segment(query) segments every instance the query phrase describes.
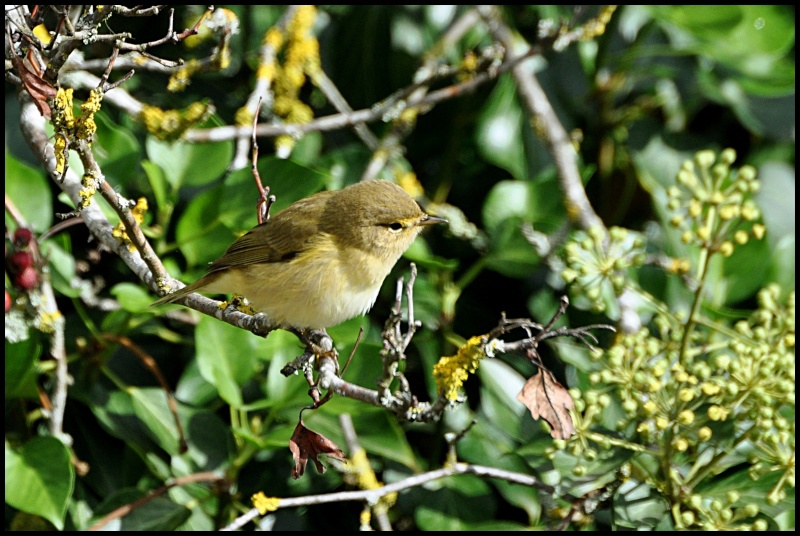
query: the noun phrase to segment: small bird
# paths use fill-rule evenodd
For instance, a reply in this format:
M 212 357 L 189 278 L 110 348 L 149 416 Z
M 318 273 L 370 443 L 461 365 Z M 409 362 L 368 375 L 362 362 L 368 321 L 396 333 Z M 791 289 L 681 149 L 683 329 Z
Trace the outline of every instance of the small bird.
M 447 221 L 427 214 L 401 187 L 386 181 L 370 180 L 351 185 L 341 190 L 320 192 L 296 202 L 236 240 L 220 258 L 211 263 L 205 275 L 195 282 L 156 301 L 154 305 L 174 302 L 194 292 L 242 294 L 260 311 L 282 326 L 302 330 L 327 328 L 367 312 L 374 304 L 384 279 L 424 226 Z

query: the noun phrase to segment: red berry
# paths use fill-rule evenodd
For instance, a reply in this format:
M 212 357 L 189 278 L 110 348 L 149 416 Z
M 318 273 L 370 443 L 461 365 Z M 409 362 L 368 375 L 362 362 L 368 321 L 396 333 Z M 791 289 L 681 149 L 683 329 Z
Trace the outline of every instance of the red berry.
M 32 266 L 28 266 L 21 271 L 14 279 L 15 285 L 22 290 L 28 291 L 33 289 L 37 286 L 39 281 L 38 274 Z
M 28 245 L 31 241 L 33 237 L 32 233 L 29 229 L 25 228 L 17 228 L 14 234 L 14 242 L 17 247 L 23 247 Z
M 9 258 L 8 262 L 13 271 L 18 273 L 29 267 L 33 265 L 32 257 L 29 252 L 21 251 L 15 251 Z
M 5 290 L 5 312 L 7 313 L 10 309 L 12 306 L 13 302 L 8 290 Z

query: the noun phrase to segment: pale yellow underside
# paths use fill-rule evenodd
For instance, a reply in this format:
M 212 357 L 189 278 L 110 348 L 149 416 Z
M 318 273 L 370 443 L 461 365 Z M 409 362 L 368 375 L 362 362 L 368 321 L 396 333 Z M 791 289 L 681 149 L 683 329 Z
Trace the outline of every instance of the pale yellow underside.
M 397 259 L 386 262 L 351 248 L 336 252 L 331 240 L 318 240 L 313 254 L 304 253 L 288 262 L 249 265 L 220 272 L 218 277 L 203 288 L 201 292 L 220 293 L 239 293 L 244 295 L 256 309 L 267 314 L 276 321 L 284 325 L 303 328 L 323 328 L 338 324 L 368 311 L 374 304 L 383 281 Z

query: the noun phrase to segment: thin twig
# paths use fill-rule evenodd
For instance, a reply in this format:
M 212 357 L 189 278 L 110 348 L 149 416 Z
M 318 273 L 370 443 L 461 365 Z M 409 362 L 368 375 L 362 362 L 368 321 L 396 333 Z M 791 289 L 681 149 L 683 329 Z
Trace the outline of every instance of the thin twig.
M 277 198 L 273 195 L 270 195 L 270 186 L 263 186 L 257 166 L 259 149 L 255 132 L 261 104 L 261 98 L 260 98 L 254 115 L 252 137 L 251 141 L 252 145 L 252 156 L 251 169 L 259 195 L 257 202 L 257 220 L 259 225 L 268 221 L 270 216 L 270 208 Z
M 192 484 L 201 482 L 222 483 L 226 481 L 225 477 L 211 472 L 203 472 L 177 477 L 171 482 L 153 490 L 144 496 L 128 504 L 122 506 L 114 510 L 89 527 L 90 532 L 100 530 L 106 526 L 110 522 L 125 516 L 137 508 L 141 507 L 165 493 L 174 487 Z
M 577 162 L 577 155 L 569 136 L 557 116 L 546 94 L 539 83 L 533 71 L 517 63 L 512 70 L 523 103 L 531 115 L 538 120 L 556 167 L 568 209 L 567 211 L 583 229 L 598 227 L 605 229 L 602 221 L 594 211 L 586 195 Z M 513 32 L 501 21 L 498 9 L 488 6 L 479 6 L 478 10 L 493 36 L 499 42 L 508 50 L 514 50 L 517 46 Z
M 291 498 L 282 498 L 278 504 L 278 508 L 289 508 L 349 501 L 366 501 L 374 503 L 386 495 L 422 486 L 430 482 L 451 476 L 469 474 L 484 477 L 493 478 L 515 484 L 532 487 L 549 494 L 555 494 L 557 490 L 554 486 L 549 485 L 530 475 L 487 466 L 457 463 L 448 467 L 434 470 L 412 476 L 376 489 L 339 492 Z M 222 529 L 224 531 L 237 530 L 259 516 L 258 510 L 253 508 Z M 571 496 L 564 496 L 568 501 Z

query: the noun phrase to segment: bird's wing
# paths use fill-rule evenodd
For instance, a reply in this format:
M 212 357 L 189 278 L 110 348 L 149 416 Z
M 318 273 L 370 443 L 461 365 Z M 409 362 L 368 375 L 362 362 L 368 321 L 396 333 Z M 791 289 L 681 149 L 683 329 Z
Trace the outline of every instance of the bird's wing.
M 207 273 L 209 274 L 230 268 L 256 264 L 288 262 L 309 248 L 314 237 L 319 238 L 319 222 L 326 195 L 334 192 L 322 192 L 314 196 L 298 201 L 279 213 L 267 222 L 252 229 L 233 243 L 222 256 L 211 264 Z

